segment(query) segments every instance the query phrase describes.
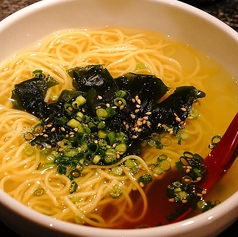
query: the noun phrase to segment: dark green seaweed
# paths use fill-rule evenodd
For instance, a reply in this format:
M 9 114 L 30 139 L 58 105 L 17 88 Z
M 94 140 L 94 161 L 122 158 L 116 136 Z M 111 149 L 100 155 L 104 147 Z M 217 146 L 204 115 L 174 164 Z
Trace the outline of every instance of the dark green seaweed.
M 47 89 L 53 85 L 57 84 L 50 76 L 46 77 L 41 73 L 35 75 L 35 77 L 16 85 L 12 92 L 13 108 L 24 110 L 34 115 L 43 121 L 47 120 L 52 123 L 58 133 L 50 133 L 48 138 L 36 137 L 32 142 L 32 144 L 42 145 L 44 142 L 56 147 L 57 142 L 63 139 L 65 132 L 61 132 L 62 125 L 67 133 L 73 130 L 65 123 L 75 116 L 64 108 L 67 103 L 71 103 L 77 96 L 82 95 L 86 98 L 86 103 L 83 108 L 85 114 L 92 118 L 96 117 L 96 111 L 98 107 L 110 110 L 110 116 L 104 121 L 107 129 L 116 132 L 122 132 L 126 134 L 128 138 L 128 149 L 125 155 L 130 154 L 138 154 L 140 150 L 138 145 L 142 140 L 146 140 L 150 138 L 152 132 L 162 133 L 169 129 L 175 134 L 182 128 L 192 106 L 196 99 L 204 97 L 205 93 L 192 86 L 183 86 L 176 88 L 174 92 L 168 96 L 163 101 L 163 98 L 169 90 L 162 80 L 152 75 L 128 73 L 118 78 L 113 78 L 107 69 L 103 68 L 102 65 L 92 65 L 81 68 L 77 67 L 69 69 L 67 72 L 72 79 L 75 90 L 64 90 L 59 97 L 58 101 L 50 104 L 45 103 L 44 99 Z M 124 91 L 123 99 L 126 101 L 122 108 L 115 106 L 114 100 L 117 99 L 119 91 Z M 146 120 L 146 123 L 141 125 L 139 130 L 135 129 L 139 121 Z

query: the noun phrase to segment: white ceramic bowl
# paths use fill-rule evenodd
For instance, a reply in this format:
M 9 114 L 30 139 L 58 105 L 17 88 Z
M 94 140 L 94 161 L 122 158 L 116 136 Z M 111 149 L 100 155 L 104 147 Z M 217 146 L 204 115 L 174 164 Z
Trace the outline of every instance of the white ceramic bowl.
M 163 34 L 170 35 L 174 38 L 187 43 L 205 52 L 211 57 L 218 61 L 236 78 L 238 78 L 237 61 L 238 63 L 238 34 L 222 22 L 207 14 L 197 9 L 175 0 L 122 0 L 118 1 L 112 0 L 50 0 L 39 2 L 24 9 L 16 13 L 4 20 L 0 23 L 0 43 L 1 47 L 0 62 L 16 51 L 57 30 L 68 28 L 79 28 L 115 26 L 137 27 L 157 31 Z M 105 237 L 109 236 L 118 237 L 167 236 L 172 237 L 174 236 L 192 237 L 216 236 L 238 218 L 238 191 L 233 195 L 215 208 L 197 216 L 178 223 L 165 226 L 146 229 L 124 230 L 111 230 L 81 226 L 59 221 L 38 213 L 30 209 L 19 203 L 0 190 L 0 220 L 21 235 L 26 236 L 96 236 Z

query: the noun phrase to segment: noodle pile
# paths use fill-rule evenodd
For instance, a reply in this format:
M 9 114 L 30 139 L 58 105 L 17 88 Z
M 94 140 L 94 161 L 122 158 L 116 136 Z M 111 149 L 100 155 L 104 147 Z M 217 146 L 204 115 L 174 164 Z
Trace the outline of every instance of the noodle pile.
M 34 48 L 28 49 L 16 55 L 0 65 L 0 168 L 0 188 L 19 201 L 37 211 L 55 218 L 67 221 L 94 226 L 111 228 L 122 227 L 124 222 L 128 222 L 138 224 L 145 216 L 149 205 L 146 194 L 146 189 L 140 186 L 135 178 L 145 172 L 151 173 L 149 165 L 156 161 L 158 154 L 165 153 L 173 166 L 184 150 L 191 150 L 204 155 L 208 152 L 207 145 L 212 134 L 213 120 L 209 121 L 202 116 L 196 121 L 187 122 L 186 131 L 191 135 L 189 141 L 179 146 L 175 137 L 171 137 L 172 144 L 161 151 L 151 147 L 149 153 L 143 152 L 142 157 L 134 156 L 128 156 L 116 164 L 105 167 L 94 165 L 85 167 L 80 178 L 74 180 L 79 184 L 76 193 L 68 194 L 71 182 L 66 176 L 58 174 L 55 165 L 46 163 L 38 150 L 29 156 L 25 151 L 27 142 L 23 138 L 24 132 L 29 131 L 39 121 L 35 117 L 22 111 L 18 111 L 11 108 L 11 92 L 14 88 L 14 84 L 32 78 L 32 72 L 39 69 L 55 78 L 59 83 L 59 85 L 49 89 L 46 96 L 46 101 L 50 101 L 54 96 L 58 96 L 62 90 L 72 88 L 71 80 L 65 70 L 77 66 L 81 67 L 94 64 L 102 64 L 111 74 L 114 78 L 129 72 L 145 74 L 152 74 L 162 79 L 165 83 L 173 88 L 177 86 L 193 84 L 203 90 L 204 84 L 208 77 L 206 72 L 200 70 L 204 66 L 199 57 L 188 47 L 177 42 L 173 42 L 152 32 L 128 34 L 118 29 L 107 29 L 103 30 L 68 30 L 57 32 L 38 42 Z M 140 164 L 140 170 L 138 174 L 134 175 L 125 168 L 122 176 L 111 175 L 110 169 L 125 161 L 127 159 L 136 159 Z M 122 195 L 118 198 L 112 198 L 108 193 L 111 188 L 116 185 L 122 190 Z M 137 203 L 129 196 L 133 192 L 138 192 L 140 198 Z M 189 59 L 181 61 L 180 51 L 186 53 Z M 201 107 L 201 115 L 207 114 L 209 108 L 205 107 L 204 112 Z M 38 190 L 44 190 L 43 195 L 35 195 Z M 214 132 L 224 132 L 225 125 L 218 130 Z M 138 209 L 140 213 L 134 216 L 134 208 Z M 39 164 L 43 165 L 44 169 L 37 169 Z M 153 178 L 161 180 L 163 176 Z M 206 132 L 201 128 L 206 125 Z M 233 109 L 228 116 L 232 117 Z M 232 102 L 227 98 L 228 105 Z M 200 104 L 196 104 L 200 111 Z

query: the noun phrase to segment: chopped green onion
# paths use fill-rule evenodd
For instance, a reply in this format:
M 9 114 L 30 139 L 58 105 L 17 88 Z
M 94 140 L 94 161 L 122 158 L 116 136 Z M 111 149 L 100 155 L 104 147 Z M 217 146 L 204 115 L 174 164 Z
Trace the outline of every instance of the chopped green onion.
M 182 172 L 184 171 L 183 164 L 181 161 L 179 161 L 175 163 L 176 166 L 179 171 Z
M 158 140 L 155 141 L 156 147 L 158 149 L 163 149 L 163 144 L 159 141 L 161 140 L 156 141 Z
M 112 116 L 116 114 L 116 112 L 112 107 L 108 107 L 104 110 L 106 110 L 108 114 L 108 117 Z
M 77 190 L 78 187 L 78 184 L 74 181 L 72 181 L 69 191 L 71 195 L 73 193 Z
M 115 185 L 109 190 L 109 195 L 113 198 L 117 198 L 121 196 L 122 192 L 122 191 L 119 186 Z
M 83 224 L 81 220 L 78 216 L 75 216 L 74 219 L 76 224 L 81 224 L 79 225 Z
M 146 67 L 146 65 L 145 64 L 140 62 L 141 63 L 137 63 L 136 66 L 137 71 L 138 70 L 145 69 Z
M 190 112 L 189 110 L 189 114 L 188 118 L 193 119 L 197 119 L 199 117 L 199 113 L 198 110 L 194 109 L 196 108 L 191 108 Z
M 52 94 L 51 99 L 52 102 L 56 102 L 58 100 L 59 96 L 57 95 L 53 95 Z
M 152 133 L 151 136 L 152 140 L 156 141 L 160 139 L 160 135 L 157 133 Z
M 211 141 L 212 142 L 208 145 L 209 149 L 214 149 L 216 145 L 220 142 L 221 138 L 221 136 L 217 135 L 216 135 L 212 137 Z
M 154 174 L 161 175 L 164 171 L 158 166 L 154 167 L 154 169 L 152 171 Z
M 101 160 L 101 156 L 99 155 L 95 155 L 93 158 L 92 162 L 95 164 L 99 164 L 97 163 Z
M 86 99 L 81 95 L 80 94 L 72 104 L 74 107 L 78 108 L 85 104 L 86 103 Z
M 125 153 L 127 149 L 127 148 L 126 144 L 120 144 L 118 145 L 117 145 L 115 149 L 117 149 L 115 150 L 121 153 Z
M 44 127 L 43 123 L 38 123 L 38 124 L 34 126 L 33 131 L 35 133 L 42 133 L 43 129 L 44 131 Z
M 121 97 L 122 98 L 126 96 L 129 92 L 124 90 L 118 90 L 120 91 L 116 91 L 115 96 L 115 97 L 120 98 Z
M 168 160 L 165 160 L 161 161 L 158 165 L 163 171 L 167 171 L 170 170 L 171 166 L 170 162 Z
M 73 110 L 72 105 L 69 103 L 65 103 L 64 106 L 65 111 L 69 113 L 70 114 L 72 114 Z
M 98 133 L 98 137 L 102 139 L 105 139 L 107 136 L 107 132 L 102 130 L 99 130 Z
M 108 133 L 109 144 L 112 145 L 113 145 L 113 144 L 115 141 L 116 137 L 116 133 L 113 131 L 112 131 Z
M 78 169 L 75 169 L 71 171 L 70 174 L 73 178 L 77 178 L 80 177 L 81 173 Z
M 34 153 L 35 148 L 29 144 L 27 144 L 24 148 L 24 153 L 28 156 L 32 156 Z
M 189 139 L 190 135 L 188 132 L 184 132 L 176 134 L 176 136 L 178 140 L 178 144 L 181 145 L 182 140 L 185 141 L 187 141 Z
M 153 139 L 149 139 L 151 140 L 148 140 L 148 145 L 151 146 L 151 147 L 155 145 L 155 141 Z
M 98 144 L 94 143 L 92 143 L 88 145 L 88 149 L 90 153 L 96 153 L 97 152 L 99 148 Z
M 81 112 L 77 112 L 76 115 L 76 119 L 81 122 L 83 120 L 84 114 Z
M 160 139 L 160 143 L 164 146 L 168 146 L 171 145 L 172 141 L 169 137 L 163 137 Z
M 29 132 L 25 132 L 27 133 L 24 133 L 24 139 L 27 141 L 31 141 L 34 137 L 33 133 Z
M 152 178 L 150 174 L 145 174 L 141 176 L 140 176 L 138 180 L 139 183 L 147 184 L 151 182 L 152 182 L 153 179 Z
M 114 105 L 118 106 L 116 107 L 126 106 L 126 100 L 125 99 L 121 97 L 118 97 L 114 99 Z
M 104 160 L 107 164 L 114 163 L 112 162 L 116 161 L 117 157 L 116 150 L 111 148 L 110 148 L 106 150 Z
M 37 196 L 42 196 L 44 193 L 44 189 L 42 188 L 38 188 L 40 189 L 36 189 L 34 192 L 34 195 Z
M 84 143 L 80 145 L 80 148 L 81 152 L 86 152 L 88 149 L 88 145 L 85 143 Z
M 138 172 L 139 168 L 137 164 L 134 160 L 128 159 L 125 161 L 125 166 L 129 168 L 132 172 L 133 174 L 134 172 L 134 174 Z
M 111 173 L 116 176 L 121 176 L 123 173 L 123 168 L 120 166 L 115 166 L 117 167 L 112 167 L 111 169 Z
M 45 77 L 45 76 L 42 70 L 34 70 L 32 73 L 35 78 L 40 78 L 44 79 Z
M 40 170 L 39 169 L 41 165 L 41 162 L 37 165 L 36 170 Z
M 91 119 L 88 115 L 84 115 L 83 117 L 83 121 L 84 123 L 88 123 Z
M 157 158 L 157 162 L 160 162 L 167 159 L 169 157 L 165 154 L 163 154 L 159 155 L 159 157 Z
M 105 110 L 107 109 L 100 108 L 96 110 L 96 113 L 98 117 L 100 120 L 104 120 L 108 118 L 108 116 L 109 116 L 107 111 Z
M 57 170 L 58 173 L 61 174 L 66 174 L 66 167 L 62 165 L 58 165 Z
M 64 155 L 69 157 L 73 157 L 77 155 L 78 155 L 79 152 L 77 148 L 68 148 L 70 149 L 65 149 L 64 151 Z
M 104 126 L 106 126 L 104 121 L 100 121 L 97 125 L 98 130 L 99 129 L 102 129 L 106 127 Z
M 67 124 L 69 127 L 73 128 L 77 128 L 80 124 L 80 122 L 79 121 L 75 119 L 72 119 L 68 121 Z
M 48 164 L 53 163 L 56 157 L 53 153 L 51 153 L 47 155 L 44 159 L 45 163 Z
M 190 135 L 189 133 L 185 132 L 184 132 L 180 134 L 181 139 L 185 141 L 189 139 Z
M 78 196 L 73 196 L 69 199 L 74 203 L 75 203 L 79 202 L 81 198 Z

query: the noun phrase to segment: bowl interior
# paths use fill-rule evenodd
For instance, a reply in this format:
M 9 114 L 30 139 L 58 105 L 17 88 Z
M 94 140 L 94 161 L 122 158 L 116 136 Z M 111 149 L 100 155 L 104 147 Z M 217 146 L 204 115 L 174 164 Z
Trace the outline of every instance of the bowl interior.
M 229 72 L 236 78 L 238 78 L 237 64 L 233 62 L 238 62 L 238 34 L 223 23 L 211 16 L 195 8 L 174 0 L 163 1 L 155 0 L 122 0 L 118 1 L 102 0 L 52 0 L 39 2 L 20 11 L 4 20 L 0 24 L 0 40 L 1 50 L 0 61 L 4 60 L 15 52 L 55 31 L 70 28 L 92 28 L 115 27 L 131 27 L 157 31 L 163 34 L 170 36 L 193 46 L 203 51 L 226 67 Z M 126 236 L 158 236 L 176 236 L 191 236 L 192 231 L 194 236 L 209 236 L 215 235 L 230 224 L 237 216 L 238 210 L 238 206 L 237 202 L 238 196 L 238 192 L 236 193 L 219 206 L 205 213 L 190 219 L 168 226 L 156 228 L 136 230 L 110 230 L 110 231 L 88 227 L 81 227 L 71 224 L 55 220 L 35 212 L 26 208 L 21 204 L 10 198 L 4 192 L 0 191 L 0 204 L 5 211 L 2 212 L 1 219 L 22 234 L 30 233 L 34 230 L 35 236 L 42 236 L 42 234 L 57 234 L 59 236 Z M 12 215 L 19 216 L 25 220 L 19 224 L 12 220 Z M 230 212 L 226 219 L 222 218 L 224 214 Z M 217 221 L 221 220 L 220 227 L 217 227 Z

